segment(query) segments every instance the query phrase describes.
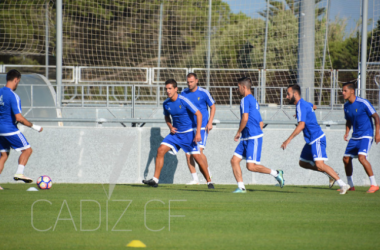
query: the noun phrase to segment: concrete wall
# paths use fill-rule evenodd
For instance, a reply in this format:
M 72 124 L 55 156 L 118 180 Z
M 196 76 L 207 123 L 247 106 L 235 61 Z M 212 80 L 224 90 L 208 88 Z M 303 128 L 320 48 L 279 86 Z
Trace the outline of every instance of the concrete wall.
M 34 151 L 25 169 L 25 174 L 35 180 L 41 175 L 49 175 L 55 183 L 141 183 L 141 179 L 153 177 L 156 151 L 163 139 L 170 131 L 165 128 L 101 128 L 77 127 L 46 127 L 41 134 L 28 128 L 21 127 L 22 131 L 31 145 Z M 262 164 L 271 168 L 284 170 L 284 175 L 287 185 L 328 185 L 328 178 L 320 173 L 302 169 L 298 165 L 299 155 L 305 143 L 302 134 L 295 138 L 284 152 L 280 147 L 282 143 L 291 133 L 293 129 L 274 129 L 266 128 L 264 132 L 264 140 L 262 158 Z M 218 184 L 236 184 L 229 162 L 238 143 L 232 140 L 237 129 L 217 128 L 210 133 L 205 152 L 208 159 L 214 182 Z M 177 156 L 166 154 L 165 163 L 160 179 L 160 183 L 186 183 L 190 181 L 191 177 L 186 164 L 184 152 L 180 151 Z M 330 160 L 326 163 L 334 168 L 346 181 L 342 158 L 347 143 L 343 139 L 344 130 L 330 130 L 325 130 L 327 138 L 327 153 Z M 13 175 L 17 168 L 18 152 L 12 151 L 10 156 L 0 177 L 0 183 L 13 182 Z M 245 167 L 245 162 L 242 162 L 243 176 L 245 183 L 258 184 L 277 184 L 271 176 L 249 172 Z M 358 161 L 354 159 L 354 181 L 356 185 L 369 185 L 369 180 Z M 376 175 L 379 176 L 380 146 L 373 144 L 369 159 Z M 203 178 L 198 170 L 199 179 L 204 182 Z

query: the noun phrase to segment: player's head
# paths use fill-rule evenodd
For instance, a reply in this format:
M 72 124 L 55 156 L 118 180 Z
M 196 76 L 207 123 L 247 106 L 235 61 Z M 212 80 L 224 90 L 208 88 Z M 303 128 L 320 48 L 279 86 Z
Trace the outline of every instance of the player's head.
M 6 76 L 7 85 L 13 90 L 16 90 L 19 83 L 21 79 L 21 75 L 20 72 L 14 69 L 13 69 L 9 71 Z
M 289 103 L 289 104 L 293 104 L 301 98 L 301 89 L 299 85 L 297 84 L 292 85 L 288 86 L 287 90 L 287 94 L 286 98 L 288 99 Z
M 177 83 L 174 79 L 170 79 L 165 82 L 165 88 L 168 98 L 172 98 L 173 97 L 176 95 L 177 95 L 178 88 L 177 87 Z
M 356 79 L 355 81 L 351 81 L 344 83 L 343 82 L 342 92 L 343 98 L 346 100 L 348 100 L 354 96 L 355 96 L 356 83 L 355 85 Z
M 192 90 L 196 88 L 198 83 L 198 79 L 196 74 L 194 73 L 189 73 L 187 76 L 187 83 L 189 90 Z
M 239 95 L 244 97 L 251 93 L 252 81 L 249 77 L 245 77 L 238 79 L 238 91 Z

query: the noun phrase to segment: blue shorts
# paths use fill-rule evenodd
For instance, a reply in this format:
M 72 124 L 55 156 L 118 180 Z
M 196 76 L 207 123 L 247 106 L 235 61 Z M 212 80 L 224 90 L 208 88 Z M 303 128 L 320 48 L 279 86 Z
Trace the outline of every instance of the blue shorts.
M 12 148 L 17 151 L 21 151 L 25 149 L 30 148 L 30 145 L 22 133 L 18 131 L 14 134 L 6 136 L 0 136 L 0 152 L 9 152 L 10 150 L 10 148 Z
M 235 151 L 234 155 L 240 158 L 241 159 L 246 159 L 247 164 L 248 163 L 253 163 L 260 164 L 262 147 L 263 139 L 262 137 L 253 139 L 245 140 L 241 140 Z
M 314 162 L 317 161 L 326 161 L 328 160 L 326 152 L 326 139 L 325 135 L 324 137 L 318 139 L 312 144 L 311 145 L 307 144 L 306 143 L 301 153 L 300 160 L 306 162 L 307 162 L 314 166 Z
M 206 147 L 207 137 L 208 139 L 208 134 L 203 128 L 201 131 L 201 136 L 202 140 L 199 142 L 198 143 L 199 147 L 204 149 Z M 196 130 L 195 128 L 194 132 L 194 136 L 195 136 Z
M 371 146 L 373 142 L 373 139 L 367 138 L 363 138 L 361 139 L 350 139 L 346 148 L 346 150 L 344 156 L 348 156 L 352 158 L 357 158 L 358 156 L 358 154 L 368 156 Z
M 174 155 L 176 155 L 181 148 L 182 148 L 185 153 L 192 154 L 200 154 L 199 145 L 198 147 L 197 143 L 193 142 L 194 138 L 194 134 L 191 130 L 191 132 L 170 134 L 165 137 L 161 144 L 165 145 L 171 148 L 172 149 L 168 152 Z

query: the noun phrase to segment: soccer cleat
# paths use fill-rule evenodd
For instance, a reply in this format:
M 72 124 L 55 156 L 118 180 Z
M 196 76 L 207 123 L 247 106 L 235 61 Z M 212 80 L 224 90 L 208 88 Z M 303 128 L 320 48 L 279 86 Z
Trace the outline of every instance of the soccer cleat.
M 209 183 L 208 185 L 207 183 L 208 189 L 215 189 L 213 183 Z
M 246 193 L 247 192 L 246 189 L 242 189 L 238 188 L 234 191 L 232 192 L 235 193 Z
M 366 192 L 369 193 L 374 193 L 379 190 L 379 186 L 371 185 L 368 191 Z
M 285 186 L 285 181 L 283 177 L 283 171 L 281 170 L 277 170 L 278 174 L 278 176 L 274 178 L 278 181 L 278 182 L 281 188 L 283 188 L 284 184 Z
M 22 174 L 15 174 L 14 176 L 14 180 L 16 181 L 20 181 L 19 180 L 26 182 L 24 183 L 32 183 L 33 181 L 31 178 L 27 177 Z
M 192 180 L 192 181 L 186 184 L 187 185 L 199 185 L 199 181 Z
M 346 194 L 346 193 L 350 188 L 351 187 L 347 184 L 345 185 L 341 188 L 340 193 L 342 195 Z
M 158 183 L 157 183 L 152 179 L 148 180 L 142 180 L 142 183 L 150 186 L 153 187 L 157 188 L 158 187 Z
M 353 187 L 355 186 L 351 187 L 347 190 L 350 191 L 355 191 L 355 187 Z M 341 190 L 342 189 L 338 189 L 336 190 L 340 192 Z
M 331 189 L 334 185 L 336 181 L 333 177 L 329 176 L 328 175 L 329 179 L 329 188 Z

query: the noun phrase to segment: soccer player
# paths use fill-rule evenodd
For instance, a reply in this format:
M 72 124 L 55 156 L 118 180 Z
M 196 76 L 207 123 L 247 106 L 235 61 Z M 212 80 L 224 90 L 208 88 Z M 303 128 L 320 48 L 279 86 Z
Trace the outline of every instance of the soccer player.
M 355 84 L 352 82 L 343 83 L 343 89 L 342 91 L 344 99 L 348 101 L 344 105 L 344 110 L 346 122 L 346 131 L 343 139 L 348 142 L 348 138 L 352 126 L 353 130 L 351 138 L 348 143 L 343 159 L 348 183 L 351 186 L 350 191 L 355 191 L 355 189 L 352 178 L 353 172 L 352 158 L 357 157 L 359 161 L 363 166 L 370 180 L 371 185 L 367 193 L 373 193 L 379 190 L 379 187 L 376 182 L 371 165 L 368 161 L 367 157 L 373 141 L 373 129 L 372 117 L 375 122 L 375 141 L 377 145 L 380 141 L 380 126 L 379 117 L 375 110 L 369 101 L 360 97 L 356 97 L 355 92 Z
M 284 185 L 283 171 L 278 169 L 278 171 L 267 168 L 260 164 L 262 147 L 263 135 L 262 129 L 264 125 L 259 111 L 259 105 L 251 92 L 252 82 L 250 78 L 245 77 L 238 80 L 238 93 L 242 96 L 240 108 L 241 119 L 239 128 L 234 138 L 235 141 L 241 140 L 235 151 L 234 155 L 231 160 L 231 164 L 236 181 L 237 181 L 238 187 L 233 193 L 246 193 L 246 191 L 241 172 L 240 163 L 243 158 L 246 158 L 246 165 L 247 169 L 253 172 L 257 172 L 271 175 L 279 182 L 281 189 Z
M 164 101 L 163 105 L 165 120 L 170 130 L 170 134 L 165 137 L 157 151 L 156 162 L 154 177 L 149 180 L 143 180 L 143 183 L 154 187 L 158 187 L 159 178 L 164 162 L 164 155 L 168 152 L 175 155 L 182 148 L 187 153 L 192 155 L 200 167 L 201 171 L 207 180 L 208 189 L 214 189 L 214 185 L 212 183 L 205 164 L 200 154 L 198 142 L 201 141 L 201 136 L 202 114 L 191 101 L 179 94 L 178 93 L 177 83 L 174 79 L 170 79 L 165 82 L 165 87 L 168 98 Z M 197 128 L 195 133 L 193 132 L 192 121 L 192 117 L 195 115 L 197 119 Z
M 330 176 L 336 180 L 341 189 L 340 194 L 345 194 L 350 187 L 340 179 L 337 173 L 329 166 L 323 162 L 328 160 L 326 152 L 326 138 L 324 133 L 319 125 L 314 110 L 317 108 L 313 104 L 305 101 L 301 96 L 301 90 L 299 85 L 295 84 L 288 87 L 287 90 L 287 98 L 290 104 L 296 104 L 296 115 L 298 124 L 293 133 L 289 137 L 281 146 L 284 151 L 293 138 L 303 131 L 304 137 L 306 143 L 301 153 L 299 165 L 304 168 L 316 171 L 325 172 Z
M 23 134 L 19 130 L 16 123 L 20 123 L 33 129 L 39 132 L 42 132 L 43 128 L 37 125 L 30 123 L 21 113 L 21 101 L 18 95 L 14 91 L 16 90 L 21 79 L 21 75 L 18 71 L 13 69 L 8 72 L 6 76 L 6 86 L 0 89 L 0 150 L 1 154 L 0 161 L 0 175 L 2 171 L 5 163 L 8 158 L 10 151 L 10 147 L 17 151 L 22 151 L 18 161 L 18 168 L 16 173 L 14 176 L 14 180 L 16 181 L 20 180 L 26 183 L 31 183 L 32 179 L 25 176 L 24 173 L 24 168 L 27 163 L 29 158 L 32 153 L 32 149 Z M 0 190 L 2 190 L 1 186 Z
M 190 100 L 198 109 L 202 115 L 202 119 L 201 134 L 202 140 L 198 144 L 200 149 L 200 153 L 203 160 L 207 167 L 209 174 L 211 178 L 211 172 L 210 172 L 207 159 L 203 152 L 206 146 L 206 142 L 208 137 L 209 132 L 212 130 L 213 126 L 212 124 L 216 109 L 214 100 L 208 91 L 198 86 L 198 79 L 196 73 L 189 73 L 187 76 L 187 80 L 188 88 L 184 89 L 181 94 L 183 96 Z M 189 185 L 199 184 L 198 176 L 196 172 L 194 158 L 192 155 L 186 153 L 187 163 L 190 171 L 192 175 L 193 179 L 190 183 L 186 183 Z M 195 130 L 197 126 L 196 121 L 196 117 L 194 117 L 193 122 L 193 127 Z M 210 117 L 209 119 L 208 107 L 210 107 Z

